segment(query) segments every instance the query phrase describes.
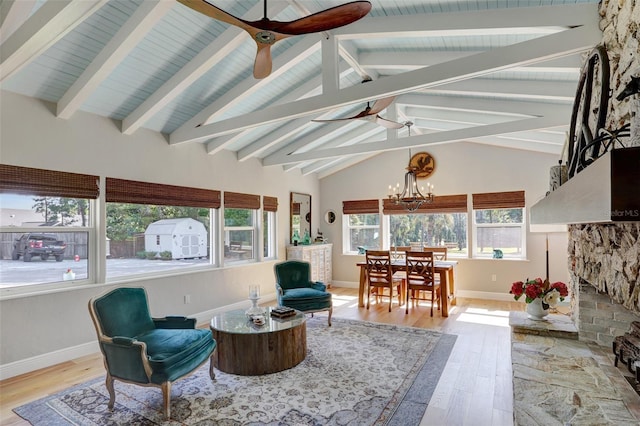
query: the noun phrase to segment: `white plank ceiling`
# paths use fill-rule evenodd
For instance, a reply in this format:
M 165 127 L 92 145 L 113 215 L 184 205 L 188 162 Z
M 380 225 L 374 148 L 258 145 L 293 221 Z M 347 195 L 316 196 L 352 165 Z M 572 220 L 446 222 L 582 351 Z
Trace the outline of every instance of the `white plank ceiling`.
M 201 14 L 173 0 L 3 0 L 0 9 L 0 89 L 54 102 L 60 119 L 72 119 L 76 111 L 82 110 L 120 121 L 123 134 L 133 134 L 142 127 L 166 134 L 169 145 L 203 143 L 209 156 L 226 149 L 235 152 L 240 161 L 257 157 L 264 165 L 317 174 L 321 178 L 384 151 L 468 141 L 559 155 L 565 140 L 583 55 L 601 41 L 597 1 L 516 1 L 372 0 L 372 11 L 363 19 L 334 31 L 287 38 L 272 46 L 273 72 L 261 81 L 252 76 L 256 45 L 244 31 Z M 288 21 L 348 2 L 339 0 L 268 0 L 268 17 L 273 20 Z M 410 137 L 406 128 L 392 131 L 364 119 L 319 124 L 310 120 L 351 117 L 378 99 L 395 95 L 395 101 L 379 115 L 400 123 L 413 122 Z M 229 13 L 250 20 L 262 18 L 263 0 L 206 0 Z

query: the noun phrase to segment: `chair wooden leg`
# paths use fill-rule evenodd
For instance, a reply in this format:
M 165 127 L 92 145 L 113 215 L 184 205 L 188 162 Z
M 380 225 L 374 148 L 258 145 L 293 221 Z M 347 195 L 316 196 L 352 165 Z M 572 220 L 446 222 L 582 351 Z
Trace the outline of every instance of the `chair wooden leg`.
M 331 326 L 331 322 L 332 312 L 333 311 L 332 307 L 330 307 L 328 315 L 328 326 Z
M 171 388 L 171 382 L 167 381 L 161 384 L 161 386 L 163 395 L 163 405 L 165 421 L 170 419 L 170 410 Z
M 409 289 L 407 288 L 405 291 L 405 314 L 408 314 L 409 307 L 410 293 Z
M 367 304 L 366 309 L 369 310 L 370 306 L 371 288 L 371 287 L 369 284 L 367 287 Z
M 107 372 L 106 377 L 105 385 L 109 393 L 109 397 L 108 408 L 113 411 L 115 400 L 114 380 L 111 375 Z
M 392 282 L 389 288 L 389 311 L 390 313 L 392 309 L 393 295 L 393 284 Z
M 431 312 L 430 314 L 432 318 L 433 316 L 433 310 L 434 300 L 435 290 L 433 286 L 431 289 Z

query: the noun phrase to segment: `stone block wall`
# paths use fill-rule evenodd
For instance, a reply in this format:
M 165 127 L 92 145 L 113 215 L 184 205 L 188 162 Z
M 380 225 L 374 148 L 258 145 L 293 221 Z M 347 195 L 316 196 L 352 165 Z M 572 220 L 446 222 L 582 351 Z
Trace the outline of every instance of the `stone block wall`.
M 632 76 L 640 77 L 640 0 L 603 0 L 600 4 L 600 28 L 603 32 L 603 41 L 608 53 L 610 65 L 610 86 L 612 93 L 607 121 L 605 127 L 612 130 L 618 129 L 624 124 L 632 122 L 632 115 L 640 115 L 640 96 L 629 97 L 619 103 L 615 98 L 630 81 Z M 636 128 L 636 133 L 632 132 L 632 136 L 625 146 L 640 146 L 640 129 Z M 636 117 L 636 122 L 640 122 L 640 118 Z
M 569 258 L 572 317 L 579 330 L 580 339 L 610 347 L 614 337 L 628 332 L 630 323 L 640 319 L 640 221 L 608 224 L 582 224 L 570 225 L 568 254 Z M 640 0 L 603 0 L 600 4 L 600 27 L 603 32 L 603 41 L 609 58 L 611 98 L 605 128 L 615 130 L 627 123 L 640 124 L 640 96 L 636 95 L 617 102 L 616 97 L 631 80 L 631 76 L 640 77 Z M 631 128 L 632 136 L 624 140 L 625 146 L 640 146 L 640 127 Z
M 569 255 L 570 283 L 572 298 L 572 317 L 579 330 L 579 339 L 592 341 L 609 347 L 615 336 L 621 335 L 629 330 L 631 321 L 640 320 L 640 222 L 612 224 L 591 224 L 569 225 Z
M 593 342 L 603 346 L 611 347 L 613 341 L 616 336 L 623 335 L 628 332 L 632 321 L 640 321 L 640 315 L 633 313 L 611 299 L 608 295 L 598 291 L 594 287 L 587 283 L 583 283 L 578 285 L 580 286 L 578 300 L 576 300 L 578 305 L 572 312 L 579 331 L 579 340 Z

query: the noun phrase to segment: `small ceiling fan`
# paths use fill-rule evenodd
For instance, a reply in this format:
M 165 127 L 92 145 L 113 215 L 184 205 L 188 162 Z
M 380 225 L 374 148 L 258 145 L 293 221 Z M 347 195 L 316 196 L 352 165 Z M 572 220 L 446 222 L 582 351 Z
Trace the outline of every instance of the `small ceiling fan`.
M 371 107 L 368 101 L 366 108 L 355 116 L 349 117 L 325 120 L 311 120 L 314 122 L 332 122 L 356 119 L 360 119 L 374 122 L 384 127 L 392 129 L 397 129 L 402 128 L 404 124 L 389 120 L 382 117 L 377 114 L 386 108 L 394 101 L 395 97 L 381 98 L 374 102 Z
M 289 22 L 273 21 L 267 18 L 267 0 L 264 0 L 264 17 L 256 21 L 247 21 L 236 17 L 218 8 L 205 0 L 177 0 L 183 4 L 207 16 L 238 27 L 246 31 L 257 44 L 257 50 L 253 72 L 255 78 L 260 79 L 268 76 L 272 69 L 272 62 L 270 46 L 276 42 L 288 37 L 331 30 L 354 22 L 365 16 L 371 10 L 371 3 L 367 1 L 355 1 L 338 6 Z

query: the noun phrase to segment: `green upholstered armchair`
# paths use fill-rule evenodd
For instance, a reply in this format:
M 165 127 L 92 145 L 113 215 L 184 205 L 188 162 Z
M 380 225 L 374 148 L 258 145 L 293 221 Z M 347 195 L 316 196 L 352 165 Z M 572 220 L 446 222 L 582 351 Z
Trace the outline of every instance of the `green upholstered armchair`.
M 332 294 L 326 291 L 326 284 L 319 282 L 312 282 L 310 279 L 310 265 L 308 262 L 293 260 L 289 260 L 275 265 L 274 268 L 276 279 L 277 301 L 280 306 L 286 306 L 306 313 L 310 313 L 328 310 L 328 324 L 331 325 L 332 307 Z
M 209 374 L 213 381 L 215 377 L 212 358 L 216 345 L 210 330 L 195 329 L 195 319 L 178 316 L 168 316 L 164 318 L 151 318 L 149 311 L 146 290 L 142 288 L 118 288 L 100 296 L 92 298 L 89 303 L 89 310 L 96 330 L 106 369 L 106 387 L 110 394 L 109 409 L 113 409 L 115 401 L 114 380 L 146 386 L 160 387 L 163 394 L 164 415 L 166 419 L 170 419 L 170 394 L 172 382 L 194 371 L 210 358 Z

